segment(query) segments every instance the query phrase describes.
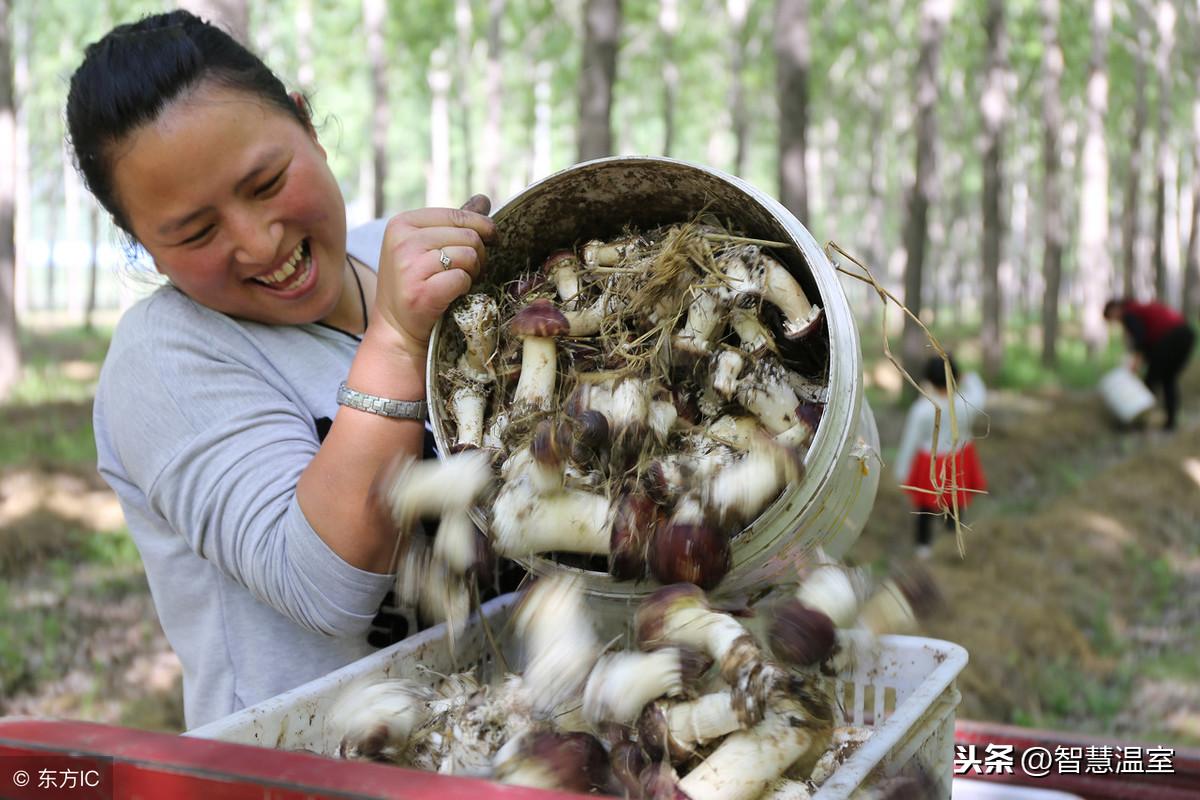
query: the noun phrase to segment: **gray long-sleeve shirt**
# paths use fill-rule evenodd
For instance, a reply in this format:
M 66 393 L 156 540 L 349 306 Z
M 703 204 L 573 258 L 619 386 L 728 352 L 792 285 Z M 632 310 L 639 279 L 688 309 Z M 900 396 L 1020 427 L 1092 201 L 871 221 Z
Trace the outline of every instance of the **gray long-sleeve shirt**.
M 365 633 L 392 581 L 391 576 L 365 572 L 348 564 L 330 550 L 304 517 L 296 498 L 297 480 L 319 448 L 316 419 L 335 417 L 337 385 L 346 377 L 358 343 L 348 336 L 316 325 L 274 326 L 236 320 L 196 303 L 168 286 L 130 308 L 119 323 L 101 373 L 94 413 L 99 470 L 118 495 L 144 563 L 162 626 L 183 665 L 187 727 L 201 725 L 327 673 L 371 652 Z M 379 254 L 377 226 L 350 244 L 353 255 L 374 266 Z

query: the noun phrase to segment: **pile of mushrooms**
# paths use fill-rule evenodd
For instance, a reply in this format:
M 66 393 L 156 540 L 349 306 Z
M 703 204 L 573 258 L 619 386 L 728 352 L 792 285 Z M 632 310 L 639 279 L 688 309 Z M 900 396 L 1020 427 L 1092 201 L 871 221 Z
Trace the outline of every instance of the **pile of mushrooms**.
M 601 642 L 579 580 L 561 572 L 542 577 L 525 591 L 510 624 L 522 647 L 522 670 L 486 687 L 469 674 L 451 675 L 433 688 L 400 678 L 349 686 L 325 717 L 325 735 L 342 757 L 367 759 L 539 788 L 657 800 L 754 800 L 758 798 L 808 798 L 869 735 L 869 729 L 834 725 L 833 700 L 824 677 L 843 654 L 842 640 L 851 628 L 859 647 L 880 634 L 908 630 L 937 600 L 937 591 L 924 573 L 908 571 L 872 590 L 864 576 L 833 565 L 818 565 L 797 588 L 740 612 L 747 622 L 709 602 L 705 592 L 692 584 L 665 585 L 636 607 L 628 650 L 617 651 Z M 880 785 L 912 788 L 908 779 Z M 849 620 L 844 629 L 833 618 Z
M 480 507 L 488 519 L 490 544 L 499 555 L 516 559 L 542 554 L 567 565 L 608 571 L 619 580 L 642 580 L 648 574 L 663 584 L 686 580 L 707 589 L 717 585 L 729 569 L 731 540 L 803 474 L 804 460 L 826 403 L 826 338 L 819 335 L 824 314 L 764 242 L 739 237 L 707 220 L 669 226 L 550 253 L 540 266 L 466 296 L 450 309 L 454 325 L 440 339 L 436 402 L 442 405 L 452 452 L 477 451 L 490 457 L 499 479 Z

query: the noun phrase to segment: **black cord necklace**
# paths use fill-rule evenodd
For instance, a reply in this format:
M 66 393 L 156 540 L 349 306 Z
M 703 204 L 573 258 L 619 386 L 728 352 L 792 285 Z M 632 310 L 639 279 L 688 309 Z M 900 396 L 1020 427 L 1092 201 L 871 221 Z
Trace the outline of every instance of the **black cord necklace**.
M 348 254 L 346 255 L 346 263 L 349 267 L 354 278 L 358 292 L 363 323 L 364 335 L 367 328 L 368 320 L 367 305 L 365 299 L 365 294 L 361 280 Z M 347 336 L 358 342 L 362 342 L 362 337 L 338 327 L 319 321 L 315 323 L 320 326 L 337 332 Z

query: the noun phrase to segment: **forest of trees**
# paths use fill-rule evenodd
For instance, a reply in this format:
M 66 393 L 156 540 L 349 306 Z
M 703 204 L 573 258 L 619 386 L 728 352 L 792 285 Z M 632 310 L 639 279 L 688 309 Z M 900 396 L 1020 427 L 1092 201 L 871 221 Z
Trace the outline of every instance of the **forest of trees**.
M 1159 297 L 1196 315 L 1200 303 L 1200 3 L 1180 0 L 907 0 L 360 0 L 190 0 L 184 3 L 247 41 L 291 86 L 308 93 L 354 223 L 411 206 L 457 203 L 479 190 L 501 200 L 548 173 L 584 159 L 613 154 L 669 155 L 733 172 L 779 197 L 814 234 L 857 253 L 910 308 L 936 323 L 978 330 L 985 370 L 995 373 L 1014 330 L 1038 336 L 1045 364 L 1054 364 L 1063 336 L 1077 337 L 1095 350 L 1106 338 L 1100 307 L 1111 293 Z M 129 252 L 82 187 L 63 143 L 63 107 L 67 81 L 86 45 L 114 24 L 174 5 L 150 0 L 0 0 L 0 394 L 20 362 L 15 328 L 22 314 L 49 309 L 71 310 L 87 325 L 96 309 L 122 302 L 115 273 Z M 878 311 L 872 294 L 847 284 L 865 319 Z M 910 323 L 903 335 L 909 358 L 921 347 L 920 333 Z

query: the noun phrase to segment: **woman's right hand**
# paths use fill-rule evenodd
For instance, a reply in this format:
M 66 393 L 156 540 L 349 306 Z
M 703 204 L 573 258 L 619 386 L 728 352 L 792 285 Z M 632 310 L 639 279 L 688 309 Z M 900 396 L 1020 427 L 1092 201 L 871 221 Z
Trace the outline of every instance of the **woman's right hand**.
M 388 221 L 380 257 L 374 319 L 384 323 L 396 334 L 399 346 L 414 358 L 423 358 L 434 325 L 455 299 L 469 291 L 486 266 L 486 245 L 495 239 L 495 225 L 488 216 L 490 201 L 484 195 L 475 195 L 461 209 L 427 208 L 400 213 Z M 443 252 L 450 261 L 449 266 L 443 266 L 440 256 Z

